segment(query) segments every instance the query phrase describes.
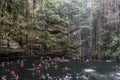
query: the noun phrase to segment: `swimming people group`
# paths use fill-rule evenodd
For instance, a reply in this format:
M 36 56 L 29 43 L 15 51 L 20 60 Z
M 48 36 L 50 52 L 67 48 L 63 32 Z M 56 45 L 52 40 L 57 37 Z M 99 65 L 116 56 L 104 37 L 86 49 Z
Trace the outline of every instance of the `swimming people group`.
M 5 62 L 1 62 L 0 67 L 0 80 L 72 80 L 72 76 L 71 75 L 68 71 L 68 70 L 72 70 L 67 66 L 65 66 L 61 69 L 64 71 L 66 71 L 66 74 L 54 77 L 50 75 L 53 75 L 49 73 L 49 69 L 52 68 L 55 70 L 59 68 L 60 68 L 59 63 L 60 61 L 60 63 L 64 62 L 69 63 L 70 61 L 70 60 L 64 57 L 54 57 L 54 58 L 47 56 L 48 57 L 44 56 L 46 57 L 41 56 L 39 59 L 32 60 L 34 61 L 31 63 L 27 63 L 27 59 L 23 59 L 14 61 Z M 84 79 L 82 80 L 86 80 L 88 79 L 88 75 L 85 74 L 80 77 Z M 78 78 L 77 80 L 79 80 Z

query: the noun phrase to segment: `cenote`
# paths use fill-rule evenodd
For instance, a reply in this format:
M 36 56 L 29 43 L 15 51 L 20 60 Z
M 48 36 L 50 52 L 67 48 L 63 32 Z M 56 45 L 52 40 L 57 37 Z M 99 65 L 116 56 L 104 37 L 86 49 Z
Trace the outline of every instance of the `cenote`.
M 120 22 L 120 0 L 0 0 L 0 80 L 120 80 Z
M 78 58 L 74 58 L 58 57 L 52 57 L 52 58 L 48 56 L 43 56 L 45 57 L 36 58 L 22 59 L 18 60 L 10 61 L 1 62 L 0 69 L 0 75 L 4 77 L 8 80 L 13 80 L 15 79 L 11 79 L 10 75 L 12 75 L 8 73 L 12 73 L 9 71 L 14 71 L 15 74 L 19 76 L 19 80 L 119 80 L 120 78 L 120 70 L 119 72 L 120 67 L 120 63 L 118 62 L 113 61 L 109 60 L 103 61 L 80 61 L 82 60 Z M 83 77 L 86 73 L 88 75 L 88 79 L 83 78 Z

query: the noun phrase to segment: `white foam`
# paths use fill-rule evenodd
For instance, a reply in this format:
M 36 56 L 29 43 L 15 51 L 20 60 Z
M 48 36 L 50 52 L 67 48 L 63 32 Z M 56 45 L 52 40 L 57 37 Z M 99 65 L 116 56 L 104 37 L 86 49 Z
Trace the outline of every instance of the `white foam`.
M 84 69 L 84 71 L 89 73 L 94 72 L 97 70 L 91 69 Z
M 112 62 L 112 60 L 106 60 L 106 62 Z
M 120 73 L 116 73 L 116 75 L 120 76 Z

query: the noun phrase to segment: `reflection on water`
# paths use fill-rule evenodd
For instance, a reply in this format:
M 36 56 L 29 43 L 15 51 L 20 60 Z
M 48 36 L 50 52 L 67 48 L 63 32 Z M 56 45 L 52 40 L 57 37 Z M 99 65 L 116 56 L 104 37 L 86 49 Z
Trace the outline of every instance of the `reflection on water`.
M 33 58 L 20 60 L 12 61 L 1 62 L 0 67 L 0 74 L 1 78 L 0 80 L 90 80 L 108 80 L 119 80 L 120 78 L 120 70 L 119 72 L 120 66 L 119 68 L 120 63 L 115 62 L 97 61 L 91 62 L 93 61 L 80 61 L 82 60 L 75 58 L 77 59 L 72 59 L 63 57 L 61 58 L 57 57 L 53 57 L 45 56 L 47 57 Z

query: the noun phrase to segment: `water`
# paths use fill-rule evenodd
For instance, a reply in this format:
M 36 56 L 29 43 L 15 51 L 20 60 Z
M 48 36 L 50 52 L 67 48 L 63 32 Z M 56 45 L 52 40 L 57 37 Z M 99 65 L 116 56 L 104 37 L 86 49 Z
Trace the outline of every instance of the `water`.
M 120 80 L 120 64 L 119 62 L 115 62 L 97 61 L 93 61 L 95 62 L 90 61 L 86 62 L 79 59 L 74 59 L 58 58 L 60 57 L 55 58 L 45 57 L 45 58 L 43 57 L 39 58 L 35 58 L 19 60 L 3 62 L 1 62 L 0 69 L 0 73 L 2 77 L 7 78 L 10 76 L 11 76 L 10 71 L 13 70 L 17 76 L 18 73 L 19 79 L 17 80 L 88 80 L 86 79 L 81 79 L 86 77 L 86 72 L 89 79 L 90 80 Z M 9 80 L 8 78 L 7 80 Z

